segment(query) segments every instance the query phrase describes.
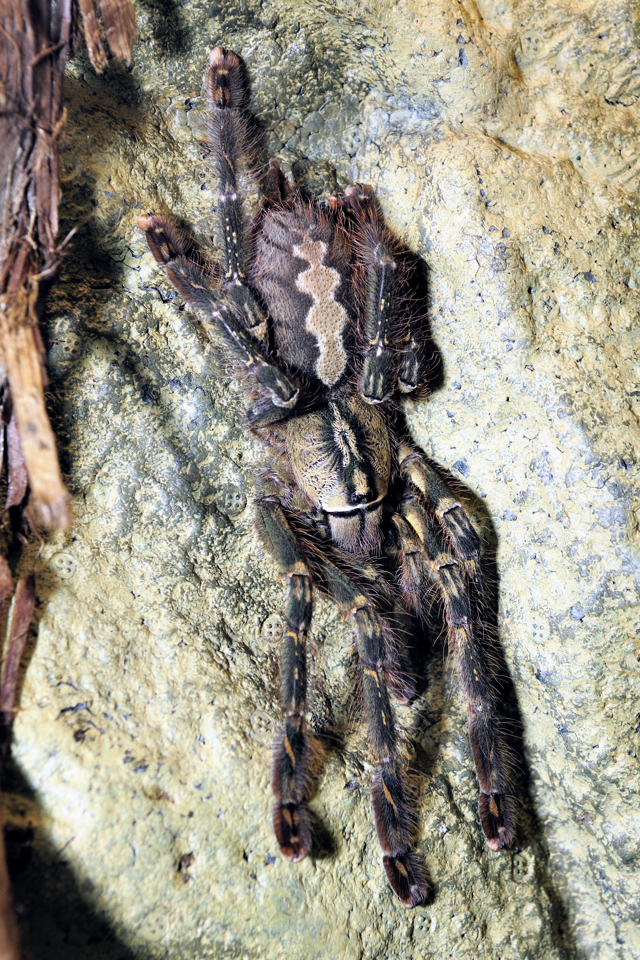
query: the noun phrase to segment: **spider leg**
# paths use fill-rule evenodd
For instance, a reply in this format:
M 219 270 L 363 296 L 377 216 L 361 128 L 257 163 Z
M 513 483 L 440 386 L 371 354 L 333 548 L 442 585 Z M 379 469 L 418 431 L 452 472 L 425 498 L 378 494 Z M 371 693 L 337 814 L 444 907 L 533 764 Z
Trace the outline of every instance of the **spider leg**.
M 406 266 L 399 254 L 399 243 L 385 225 L 374 191 L 369 185 L 350 185 L 342 197 L 329 197 L 330 206 L 335 210 L 343 210 L 351 215 L 350 229 L 357 253 L 356 275 L 360 273 L 359 284 L 363 289 L 365 306 L 363 328 L 363 362 L 359 384 L 361 394 L 367 402 L 378 403 L 388 399 L 396 385 L 403 394 L 418 390 L 423 380 L 425 361 L 425 351 L 418 334 L 416 319 L 406 315 L 406 311 L 397 307 L 397 289 L 404 285 Z
M 479 816 L 488 846 L 495 851 L 509 845 L 515 836 L 515 816 L 511 799 L 505 793 L 509 779 L 505 745 L 500 729 L 496 706 L 495 682 L 488 649 L 482 633 L 482 625 L 472 612 L 466 573 L 475 574 L 477 557 L 468 558 L 469 551 L 464 549 L 449 535 L 454 552 L 443 548 L 441 530 L 416 497 L 408 497 L 400 504 L 401 515 L 395 514 L 392 519 L 398 533 L 400 545 L 401 574 L 403 590 L 409 604 L 419 616 L 423 611 L 426 581 L 436 584 L 443 603 L 449 646 L 455 655 L 460 683 L 467 703 L 470 741 L 480 788 Z M 460 522 L 456 516 L 455 529 L 459 530 Z M 414 461 L 413 475 L 418 472 Z
M 399 768 L 394 720 L 387 689 L 385 669 L 389 662 L 387 644 L 380 618 L 369 600 L 348 575 L 318 553 L 312 560 L 325 589 L 338 605 L 343 617 L 351 619 L 356 637 L 361 666 L 365 709 L 373 753 L 378 765 L 372 787 L 372 798 L 377 835 L 383 851 L 384 868 L 391 887 L 406 906 L 412 907 L 425 900 L 428 890 L 423 868 L 411 847 L 410 818 Z M 295 861 L 302 860 L 309 851 L 311 843 L 308 814 L 304 805 L 305 800 L 309 750 L 304 730 L 304 709 L 306 697 L 306 636 L 311 621 L 312 603 L 310 573 L 301 548 L 278 499 L 267 497 L 258 503 L 261 538 L 289 583 L 287 625 L 282 656 L 281 679 L 285 725 L 274 746 L 272 769 L 272 787 L 276 800 L 273 815 L 274 830 L 284 856 Z
M 272 158 L 269 163 L 265 180 L 265 200 L 270 203 L 281 204 L 296 197 L 296 192 L 288 179 L 282 171 L 277 160 Z
M 410 321 L 408 326 L 403 344 L 401 348 L 401 356 L 398 370 L 397 381 L 399 390 L 403 393 L 411 393 L 419 389 L 424 382 L 425 364 L 425 351 L 415 329 L 415 324 Z
M 471 523 L 461 503 L 456 499 L 454 494 L 422 454 L 410 448 L 408 444 L 401 442 L 399 450 L 400 470 L 421 493 L 429 509 L 436 517 L 449 544 L 468 577 L 481 589 L 480 546 L 480 538 Z
M 237 306 L 250 329 L 260 325 L 264 318 L 246 282 L 247 277 L 242 202 L 239 187 L 239 175 L 251 150 L 251 138 L 247 122 L 241 110 L 248 95 L 239 58 L 233 52 L 217 47 L 210 52 L 210 64 L 207 83 L 207 93 L 210 110 L 208 130 L 209 144 L 215 161 L 218 195 L 217 215 L 218 219 L 218 236 L 223 255 L 224 288 L 227 294 Z
M 320 559 L 321 573 L 324 586 L 337 604 L 344 619 L 350 619 L 356 639 L 362 675 L 363 700 L 372 753 L 378 766 L 372 785 L 372 802 L 377 835 L 383 854 L 383 864 L 390 886 L 406 907 L 413 907 L 424 901 L 428 893 L 428 885 L 423 867 L 412 848 L 410 828 L 410 813 L 402 780 L 401 765 L 398 755 L 396 729 L 389 698 L 385 673 L 389 666 L 388 649 L 383 626 L 373 605 L 349 576 L 330 561 Z
M 304 727 L 304 715 L 306 700 L 306 639 L 312 616 L 312 592 L 310 575 L 300 546 L 290 527 L 280 503 L 272 499 L 264 499 L 258 503 L 260 530 L 263 540 L 288 582 L 286 621 L 287 625 L 281 653 L 281 695 L 284 717 L 284 725 L 274 744 L 271 777 L 271 783 L 276 802 L 273 808 L 273 828 L 282 853 L 290 861 L 299 862 L 305 858 L 311 847 L 309 816 L 304 803 L 306 797 L 309 754 L 309 747 Z
M 394 296 L 398 266 L 396 258 L 397 244 L 389 230 L 385 226 L 372 186 L 356 184 L 348 186 L 342 198 L 331 198 L 331 206 L 335 209 L 342 207 L 351 217 L 351 233 L 356 248 L 357 262 L 356 273 L 361 275 L 359 282 L 365 289 L 363 327 L 363 361 L 359 381 L 359 391 L 368 403 L 380 403 L 389 398 L 395 385 L 397 364 L 395 347 Z
M 154 214 L 138 216 L 138 226 L 145 232 L 150 249 L 157 261 L 165 267 L 169 280 L 187 302 L 207 315 L 209 323 L 205 323 L 205 328 L 211 339 L 220 341 L 226 355 L 242 370 L 251 374 L 268 399 L 270 405 L 280 409 L 280 417 L 285 416 L 296 404 L 298 397 L 297 387 L 279 367 L 269 362 L 264 355 L 261 345 L 238 318 L 235 311 L 220 301 L 220 297 L 210 287 L 204 270 L 186 256 L 183 246 L 176 232 L 164 217 Z M 273 410 L 270 419 L 277 419 L 277 412 Z
M 376 609 L 384 611 L 387 619 L 393 626 L 392 630 L 385 631 L 385 648 L 384 671 L 389 688 L 394 698 L 402 705 L 408 705 L 416 695 L 415 680 L 407 651 L 407 641 L 413 635 L 414 627 L 411 615 L 403 604 L 395 586 L 382 575 L 379 567 L 365 562 L 361 559 L 349 558 L 349 566 L 356 569 L 358 582 L 363 584 L 369 595 L 375 598 Z M 334 551 L 334 555 L 340 557 L 339 551 Z

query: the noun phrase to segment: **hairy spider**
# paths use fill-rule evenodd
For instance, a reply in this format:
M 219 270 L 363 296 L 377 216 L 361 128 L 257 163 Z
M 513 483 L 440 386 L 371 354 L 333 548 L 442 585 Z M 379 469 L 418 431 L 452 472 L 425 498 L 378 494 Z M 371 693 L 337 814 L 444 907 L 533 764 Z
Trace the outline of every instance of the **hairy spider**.
M 263 204 L 249 231 L 244 228 L 239 182 L 248 167 L 251 139 L 243 111 L 247 90 L 237 55 L 218 47 L 209 54 L 208 97 L 211 109 L 209 135 L 218 181 L 217 223 L 224 264 L 216 276 L 188 256 L 180 238 L 164 217 L 152 213 L 137 219 L 153 254 L 183 298 L 206 316 L 205 328 L 236 372 L 241 372 L 250 402 L 248 425 L 270 445 L 271 466 L 258 483 L 257 520 L 260 538 L 288 583 L 286 625 L 281 654 L 282 729 L 276 739 L 272 760 L 273 826 L 283 856 L 300 862 L 312 848 L 307 802 L 311 737 L 304 726 L 307 679 L 306 641 L 311 622 L 313 585 L 330 596 L 353 626 L 359 660 L 362 697 L 375 769 L 372 786 L 374 819 L 388 882 L 406 907 L 418 905 L 428 895 L 427 875 L 412 846 L 411 823 L 390 693 L 405 704 L 415 694 L 404 646 L 407 631 L 418 632 L 435 592 L 439 596 L 468 709 L 470 738 L 480 790 L 479 813 L 487 844 L 495 851 L 513 841 L 515 821 L 511 800 L 506 795 L 507 765 L 496 713 L 496 689 L 482 621 L 480 539 L 455 495 L 410 437 L 399 408 L 399 395 L 424 391 L 428 354 L 421 342 L 419 317 L 411 298 L 412 266 L 383 222 L 372 188 L 354 184 L 324 205 L 305 201 L 271 159 L 266 176 Z

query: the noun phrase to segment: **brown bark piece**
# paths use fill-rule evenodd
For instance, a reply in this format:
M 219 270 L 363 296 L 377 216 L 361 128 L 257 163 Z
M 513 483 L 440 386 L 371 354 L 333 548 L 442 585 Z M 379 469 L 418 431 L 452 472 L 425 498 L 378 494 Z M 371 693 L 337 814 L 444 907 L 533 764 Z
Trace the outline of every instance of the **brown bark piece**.
M 13 408 L 9 422 L 6 427 L 8 471 L 8 486 L 5 504 L 5 510 L 22 503 L 27 492 L 28 480 L 27 469 L 20 442 L 15 409 Z M 4 435 L 4 430 L 0 431 Z
M 40 520 L 48 527 L 66 527 L 70 520 L 66 493 L 58 463 L 55 440 L 44 403 L 43 384 L 43 367 L 38 354 L 34 327 L 23 325 L 7 330 L 2 325 L 3 316 L 0 312 L 0 346 L 9 375 L 14 407 L 12 418 L 16 421 L 19 438 L 31 488 L 31 501 L 35 507 Z
M 93 0 L 79 0 L 82 17 L 84 33 L 88 51 L 91 62 L 96 72 L 102 73 L 107 64 L 107 59 L 100 35 L 100 29 L 96 12 Z
M 62 81 L 71 42 L 74 37 L 72 0 L 61 0 L 52 11 L 51 0 L 0 0 L 0 144 L 0 183 L 3 187 L 0 221 L 0 375 L 9 381 L 19 436 L 30 485 L 34 514 L 48 527 L 66 527 L 70 521 L 67 498 L 58 463 L 54 437 L 45 406 L 43 390 L 46 380 L 42 347 L 37 326 L 40 280 L 54 276 L 60 264 L 60 253 L 57 244 L 59 184 L 58 143 L 63 126 Z M 101 5 L 109 46 L 115 55 L 129 60 L 136 27 L 131 0 L 103 0 Z M 89 53 L 96 70 L 101 71 L 107 64 L 93 0 L 79 0 Z
M 20 443 L 32 493 L 34 512 L 47 527 L 67 526 L 70 518 L 53 435 L 44 403 L 44 358 L 37 323 L 37 304 L 41 278 L 55 274 L 60 260 L 56 242 L 58 227 L 59 168 L 57 145 L 62 127 L 62 80 L 71 28 L 71 0 L 62 0 L 52 15 L 50 0 L 0 0 L 0 81 L 4 103 L 0 118 L 0 182 L 3 186 L 3 204 L 0 213 L 0 357 L 3 379 L 8 379 Z
M 2 608 L 7 598 L 13 591 L 14 587 L 13 580 L 9 566 L 5 558 L 0 555 L 0 618 L 2 615 Z
M 19 580 L 14 597 L 9 636 L 5 657 L 0 692 L 0 712 L 4 719 L 5 727 L 9 726 L 12 720 L 15 695 L 17 684 L 20 662 L 26 641 L 35 605 L 35 578 L 33 574 Z
M 130 62 L 133 42 L 136 35 L 135 20 L 133 6 L 131 0 L 100 0 L 100 4 L 107 40 L 111 51 L 115 57 Z

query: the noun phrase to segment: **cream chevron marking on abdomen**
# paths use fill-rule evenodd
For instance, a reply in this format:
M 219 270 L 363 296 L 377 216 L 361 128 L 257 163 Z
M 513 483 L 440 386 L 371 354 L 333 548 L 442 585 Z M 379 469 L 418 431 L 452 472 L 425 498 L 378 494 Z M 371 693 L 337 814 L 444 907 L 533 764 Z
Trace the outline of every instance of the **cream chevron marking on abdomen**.
M 310 296 L 313 302 L 305 321 L 306 327 L 317 339 L 320 355 L 316 364 L 316 374 L 326 385 L 331 386 L 339 379 L 347 364 L 347 355 L 343 341 L 343 332 L 349 321 L 346 311 L 335 299 L 335 294 L 341 282 L 341 276 L 337 270 L 324 264 L 324 258 L 327 252 L 327 244 L 322 241 L 314 241 L 307 238 L 301 244 L 293 246 L 293 252 L 295 256 L 308 262 L 310 266 L 298 275 L 295 282 L 296 288 L 301 292 Z

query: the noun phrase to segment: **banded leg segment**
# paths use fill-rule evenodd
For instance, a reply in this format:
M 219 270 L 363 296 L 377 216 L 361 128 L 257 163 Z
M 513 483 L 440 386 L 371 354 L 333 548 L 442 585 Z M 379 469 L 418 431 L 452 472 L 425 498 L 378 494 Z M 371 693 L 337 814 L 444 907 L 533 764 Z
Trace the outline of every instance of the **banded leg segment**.
M 349 227 L 357 253 L 357 264 L 362 275 L 359 285 L 363 288 L 365 303 L 363 334 L 365 342 L 363 346 L 364 360 L 359 384 L 361 393 L 368 402 L 375 403 L 382 402 L 390 396 L 396 386 L 403 394 L 418 390 L 424 384 L 426 355 L 416 318 L 410 316 L 406 310 L 398 310 L 396 304 L 398 287 L 406 288 L 406 264 L 400 256 L 397 240 L 385 226 L 374 191 L 369 185 L 354 184 L 348 187 L 343 196 L 329 197 L 329 203 L 333 210 L 343 210 L 353 218 Z
M 408 327 L 405 340 L 401 345 L 401 355 L 398 370 L 398 387 L 401 392 L 407 394 L 420 389 L 425 382 L 426 364 L 425 348 L 415 328 L 416 324 L 410 321 Z
M 278 161 L 272 157 L 269 162 L 265 182 L 265 202 L 275 204 L 283 204 L 295 197 L 296 193 L 290 182 L 280 168 Z
M 372 802 L 377 835 L 383 854 L 383 864 L 390 886 L 406 907 L 413 907 L 424 901 L 429 890 L 423 866 L 412 848 L 409 810 L 402 781 L 394 717 L 390 703 L 385 674 L 387 663 L 387 645 L 382 624 L 375 608 L 346 574 L 328 561 L 321 561 L 324 585 L 337 604 L 344 619 L 350 619 L 356 639 L 361 669 L 364 706 L 372 754 L 378 766 L 372 785 Z
M 341 205 L 353 216 L 353 233 L 357 254 L 357 265 L 363 276 L 363 285 L 366 291 L 363 322 L 364 356 L 359 386 L 363 398 L 370 403 L 380 403 L 389 398 L 395 386 L 397 361 L 396 346 L 393 342 L 394 292 L 398 269 L 395 249 L 397 245 L 391 233 L 384 226 L 382 215 L 373 190 L 370 186 L 355 184 L 346 189 Z
M 511 844 L 515 834 L 515 817 L 511 799 L 505 793 L 508 783 L 508 767 L 504 742 L 500 731 L 496 708 L 495 682 L 486 643 L 481 631 L 481 625 L 471 612 L 468 587 L 464 573 L 464 562 L 442 547 L 439 529 L 416 498 L 407 498 L 401 505 L 402 516 L 395 514 L 393 519 L 398 535 L 404 594 L 418 615 L 422 613 L 425 580 L 436 585 L 443 604 L 450 648 L 454 654 L 463 694 L 467 704 L 470 741 L 480 788 L 479 813 L 487 844 L 494 851 Z
M 442 532 L 467 575 L 478 584 L 480 576 L 480 538 L 471 523 L 461 503 L 456 499 L 454 494 L 422 454 L 413 450 L 407 444 L 402 443 L 399 450 L 400 470 L 422 495 L 430 512 L 434 514 L 441 526 Z
M 218 47 L 211 51 L 207 90 L 210 112 L 208 126 L 208 137 L 215 164 L 218 199 L 217 214 L 218 238 L 223 254 L 223 266 L 225 289 L 229 297 L 237 305 L 250 328 L 254 328 L 263 322 L 262 314 L 246 282 L 247 277 L 242 202 L 239 187 L 239 172 L 246 165 L 251 146 L 251 138 L 246 120 L 242 112 L 247 94 L 239 58 L 232 52 Z
M 138 226 L 145 232 L 150 249 L 157 261 L 165 267 L 169 280 L 187 302 L 207 315 L 211 324 L 207 331 L 222 342 L 226 355 L 236 362 L 240 369 L 252 374 L 270 404 L 281 410 L 280 416 L 284 416 L 295 406 L 298 396 L 298 391 L 295 385 L 280 369 L 265 358 L 260 344 L 239 320 L 234 311 L 223 304 L 209 286 L 204 270 L 186 256 L 183 246 L 176 232 L 164 217 L 154 214 L 138 216 Z M 275 412 L 271 419 L 278 418 Z
M 306 642 L 312 615 L 312 592 L 310 576 L 300 548 L 280 504 L 274 500 L 263 500 L 258 505 L 261 537 L 288 582 L 286 629 L 281 648 L 281 698 L 284 717 L 283 728 L 275 740 L 272 760 L 271 783 L 276 802 L 273 808 L 273 828 L 282 853 L 289 860 L 296 862 L 303 860 L 311 848 L 309 816 L 304 802 L 306 798 L 309 752 L 309 746 L 305 731 L 305 712 L 307 683 Z

